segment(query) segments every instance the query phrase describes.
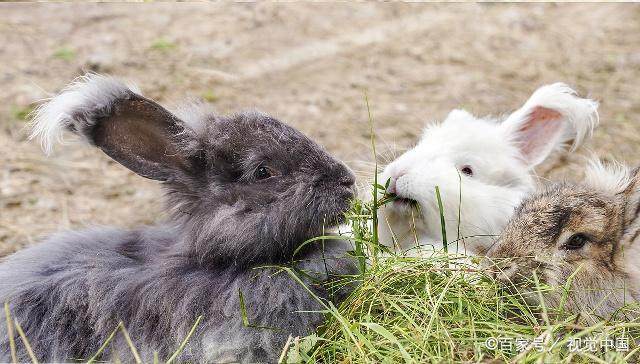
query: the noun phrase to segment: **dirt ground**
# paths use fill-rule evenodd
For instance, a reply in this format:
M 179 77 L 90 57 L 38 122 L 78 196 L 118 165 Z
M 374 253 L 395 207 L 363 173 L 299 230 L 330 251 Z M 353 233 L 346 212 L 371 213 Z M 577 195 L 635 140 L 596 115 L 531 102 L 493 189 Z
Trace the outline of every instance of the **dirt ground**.
M 453 107 L 463 107 L 479 115 L 500 114 L 517 108 L 537 86 L 561 80 L 601 102 L 601 126 L 581 154 L 591 153 L 639 164 L 640 158 L 640 6 L 631 4 L 504 5 L 474 4 L 281 4 L 0 4 L 0 252 L 1 256 L 38 240 L 44 235 L 57 230 L 97 224 L 128 226 L 149 223 L 162 219 L 162 192 L 155 183 L 140 178 L 92 149 L 75 142 L 58 148 L 53 156 L 45 158 L 36 141 L 27 141 L 26 116 L 37 100 L 49 97 L 77 76 L 89 70 L 116 75 L 137 83 L 145 94 L 171 106 L 189 97 L 200 97 L 212 102 L 222 114 L 253 107 L 270 113 L 307 133 L 352 167 L 361 176 L 371 175 L 372 154 L 364 94 L 366 89 L 371 105 L 382 162 L 414 144 L 426 121 L 441 120 Z M 539 174 L 552 179 L 580 176 L 581 158 L 568 156 L 542 166 Z

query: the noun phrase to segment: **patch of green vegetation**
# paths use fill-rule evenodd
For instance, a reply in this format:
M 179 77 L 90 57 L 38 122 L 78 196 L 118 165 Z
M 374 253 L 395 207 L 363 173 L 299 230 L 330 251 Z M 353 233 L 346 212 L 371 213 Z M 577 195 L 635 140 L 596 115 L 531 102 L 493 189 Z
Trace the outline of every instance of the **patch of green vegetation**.
M 54 57 L 65 61 L 70 61 L 74 59 L 76 55 L 75 51 L 72 49 L 68 47 L 64 46 L 55 51 L 53 54 Z
M 201 94 L 201 96 L 205 101 L 213 103 L 219 100 L 219 96 L 215 94 L 212 90 L 207 90 Z
M 167 52 L 172 50 L 176 48 L 177 44 L 168 40 L 164 38 L 158 38 L 158 39 L 154 41 L 151 45 L 151 49 L 162 52 Z
M 350 279 L 360 286 L 338 307 L 317 297 L 327 316 L 327 322 L 315 333 L 296 341 L 287 347 L 283 356 L 288 362 L 335 363 L 445 363 L 457 362 L 566 363 L 620 363 L 639 362 L 640 321 L 625 319 L 625 313 L 632 312 L 626 317 L 637 317 L 638 305 L 629 305 L 616 317 L 594 323 L 584 319 L 590 313 L 572 314 L 561 308 L 553 310 L 545 304 L 542 293 L 552 289 L 571 290 L 571 281 L 563 287 L 553 288 L 539 282 L 535 276 L 531 293 L 539 298 L 540 304 L 527 303 L 519 290 L 507 289 L 486 273 L 480 264 L 481 258 L 446 253 L 446 248 L 436 252 L 428 248 L 416 256 L 400 255 L 382 245 L 377 234 L 377 209 L 396 198 L 386 192 L 389 183 L 382 186 L 375 177 L 370 201 L 355 200 L 346 218 L 352 232 L 342 237 L 352 241 L 354 255 L 359 262 L 360 274 Z M 443 245 L 455 246 L 456 241 L 445 241 Z
M 620 123 L 625 123 L 629 120 L 628 119 L 624 113 L 617 113 L 614 117 L 615 122 Z
M 29 117 L 29 116 L 34 109 L 34 105 L 29 105 L 27 106 L 12 106 L 11 109 L 11 114 L 13 118 L 21 121 L 27 121 Z
M 346 236 L 354 242 L 354 254 L 360 258 L 362 273 L 355 279 L 360 286 L 338 307 L 317 297 L 324 306 L 328 319 L 318 332 L 298 341 L 287 350 L 288 362 L 353 363 L 389 363 L 496 362 L 611 363 L 637 362 L 639 348 L 635 344 L 640 338 L 640 322 L 636 320 L 614 319 L 590 325 L 585 324 L 579 315 L 573 315 L 560 310 L 554 311 L 544 305 L 532 305 L 525 302 L 520 293 L 507 290 L 482 270 L 476 259 L 441 251 L 413 257 L 395 254 L 379 244 L 373 229 L 373 217 L 380 206 L 394 198 L 383 193 L 376 204 L 356 200 L 347 218 L 352 228 L 352 235 Z M 571 287 L 552 288 L 537 282 L 533 294 L 553 289 L 567 289 Z M 619 343 L 621 340 L 630 346 L 627 350 L 619 350 L 618 346 L 604 347 L 605 343 Z M 593 350 L 584 349 L 589 341 L 597 343 Z M 572 351 L 571 346 L 580 341 L 582 349 Z M 385 190 L 384 185 L 374 189 Z

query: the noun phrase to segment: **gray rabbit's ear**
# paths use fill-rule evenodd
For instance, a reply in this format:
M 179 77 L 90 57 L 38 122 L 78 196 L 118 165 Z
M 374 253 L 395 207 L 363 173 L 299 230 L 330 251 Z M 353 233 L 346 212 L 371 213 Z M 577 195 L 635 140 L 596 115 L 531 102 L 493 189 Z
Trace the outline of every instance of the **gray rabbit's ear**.
M 597 103 L 591 100 L 577 97 L 575 91 L 561 82 L 541 87 L 535 91 L 523 106 L 508 116 L 501 126 L 507 133 L 520 150 L 522 156 L 527 163 L 533 167 L 544 161 L 553 152 L 561 148 L 569 141 L 573 141 L 573 148 L 577 147 L 586 137 L 590 136 L 598 122 Z
M 88 142 L 99 148 L 116 161 L 143 177 L 163 181 L 171 179 L 180 173 L 193 173 L 193 160 L 185 151 L 187 145 L 193 144 L 195 137 L 182 121 L 158 104 L 140 95 L 135 88 L 126 85 L 113 78 L 92 74 L 82 77 L 64 90 L 60 94 L 38 108 L 35 112 L 32 137 L 40 137 L 44 151 L 49 154 L 54 142 L 61 139 L 62 130 L 67 130 L 79 135 Z

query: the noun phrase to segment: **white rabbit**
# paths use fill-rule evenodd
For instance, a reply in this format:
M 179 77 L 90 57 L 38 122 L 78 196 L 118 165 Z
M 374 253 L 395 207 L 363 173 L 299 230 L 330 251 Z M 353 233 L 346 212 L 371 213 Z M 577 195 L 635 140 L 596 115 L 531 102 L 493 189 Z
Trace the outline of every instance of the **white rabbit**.
M 537 89 L 525 104 L 502 121 L 491 118 L 477 118 L 463 110 L 453 110 L 441 124 L 429 124 L 417 145 L 388 165 L 379 178 L 381 185 L 388 181 L 387 192 L 396 196 L 396 200 L 383 206 L 379 211 L 380 243 L 404 250 L 420 245 L 420 252 L 429 244 L 435 249 L 443 248 L 441 222 L 435 190 L 439 186 L 446 226 L 448 250 L 472 255 L 485 253 L 495 238 L 499 234 L 522 199 L 535 189 L 534 168 L 572 139 L 574 150 L 585 138 L 590 136 L 598 122 L 597 102 L 577 97 L 575 92 L 565 84 L 555 83 Z

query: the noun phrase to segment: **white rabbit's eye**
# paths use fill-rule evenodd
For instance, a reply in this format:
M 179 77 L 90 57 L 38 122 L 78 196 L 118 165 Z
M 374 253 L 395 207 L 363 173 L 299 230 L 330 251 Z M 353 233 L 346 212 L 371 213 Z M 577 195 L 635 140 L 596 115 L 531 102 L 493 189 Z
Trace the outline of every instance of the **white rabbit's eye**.
M 564 245 L 564 248 L 568 250 L 576 250 L 582 248 L 589 240 L 589 239 L 586 235 L 579 233 L 570 237 Z
M 465 165 L 461 167 L 460 170 L 463 174 L 469 176 L 473 176 L 473 172 L 474 174 L 472 167 L 468 165 Z
M 267 167 L 265 166 L 261 166 L 256 170 L 255 175 L 256 179 L 266 179 L 272 176 L 273 176 L 273 174 L 271 170 Z

